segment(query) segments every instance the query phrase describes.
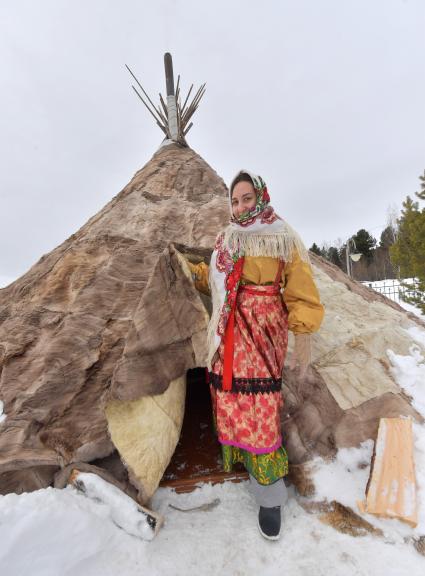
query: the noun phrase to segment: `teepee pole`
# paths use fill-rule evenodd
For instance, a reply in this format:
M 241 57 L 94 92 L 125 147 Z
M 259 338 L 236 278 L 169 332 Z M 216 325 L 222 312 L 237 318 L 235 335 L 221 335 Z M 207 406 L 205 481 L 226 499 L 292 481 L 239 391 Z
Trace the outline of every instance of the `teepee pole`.
M 164 60 L 167 96 L 166 100 L 159 94 L 160 101 L 159 106 L 155 105 L 129 66 L 125 65 L 127 69 L 135 81 L 138 87 L 131 85 L 134 91 L 152 116 L 165 135 L 167 139 L 179 143 L 180 145 L 187 146 L 185 136 L 191 128 L 193 124 L 190 120 L 197 109 L 200 101 L 205 93 L 205 83 L 201 85 L 189 103 L 189 99 L 193 89 L 193 84 L 191 85 L 188 93 L 182 104 L 180 81 L 180 76 L 177 77 L 177 86 L 174 85 L 174 78 L 172 58 L 171 53 L 165 53 Z
M 167 52 L 164 56 L 164 62 L 166 79 L 168 122 L 169 131 L 172 140 L 177 141 L 179 137 L 177 113 L 177 107 L 174 86 L 174 80 L 172 59 L 171 54 Z

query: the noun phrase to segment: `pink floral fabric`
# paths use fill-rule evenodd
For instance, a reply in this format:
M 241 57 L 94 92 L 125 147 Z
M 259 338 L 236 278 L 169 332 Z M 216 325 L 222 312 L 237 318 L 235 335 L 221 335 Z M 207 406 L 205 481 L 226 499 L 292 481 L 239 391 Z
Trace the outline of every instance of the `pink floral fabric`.
M 278 449 L 282 443 L 280 419 L 280 414 L 283 407 L 282 392 L 272 392 L 265 394 L 245 394 L 221 391 L 210 385 L 211 395 L 219 442 L 223 444 L 231 445 L 257 454 L 268 453 Z
M 278 286 L 267 286 L 247 285 L 240 286 L 236 297 L 234 339 L 233 379 L 236 384 L 239 380 L 245 388 L 244 392 L 236 391 L 238 386 L 233 386 L 231 392 L 221 390 L 218 384 L 223 372 L 224 343 L 219 346 L 217 358 L 212 367 L 212 375 L 216 385 L 210 384 L 212 402 L 219 442 L 236 446 L 258 454 L 270 452 L 277 449 L 282 444 L 280 418 L 283 402 L 281 390 L 281 377 L 287 349 L 288 335 L 287 312 Z M 250 391 L 250 382 L 254 391 Z
M 262 212 L 261 214 L 261 218 L 260 219 L 261 223 L 271 224 L 277 220 L 278 220 L 282 219 L 276 214 L 274 210 L 271 206 L 267 206 Z
M 226 273 L 225 283 L 226 293 L 219 321 L 217 328 L 217 332 L 220 337 L 223 337 L 230 314 L 235 305 L 236 298 L 241 279 L 244 261 L 244 257 L 237 254 L 231 255 L 229 250 L 225 249 L 223 245 L 224 236 L 219 234 L 215 246 L 217 253 L 216 265 L 218 270 Z

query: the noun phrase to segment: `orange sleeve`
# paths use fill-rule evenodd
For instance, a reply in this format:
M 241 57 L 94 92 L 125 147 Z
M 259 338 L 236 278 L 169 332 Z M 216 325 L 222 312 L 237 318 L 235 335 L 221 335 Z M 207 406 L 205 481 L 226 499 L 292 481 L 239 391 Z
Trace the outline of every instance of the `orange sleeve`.
M 313 333 L 319 329 L 324 316 L 324 307 L 321 303 L 319 293 L 313 278 L 313 274 L 310 264 L 301 260 L 297 252 L 293 256 L 293 261 L 286 264 L 283 273 L 284 288 L 283 295 L 283 299 L 289 312 L 288 321 L 289 330 L 297 334 Z

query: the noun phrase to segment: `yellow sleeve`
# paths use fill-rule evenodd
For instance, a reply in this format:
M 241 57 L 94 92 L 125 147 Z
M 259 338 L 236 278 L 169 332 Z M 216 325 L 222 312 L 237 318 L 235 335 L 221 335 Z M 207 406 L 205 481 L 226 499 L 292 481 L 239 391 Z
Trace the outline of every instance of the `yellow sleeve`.
M 201 292 L 207 295 L 210 295 L 209 280 L 209 267 L 206 263 L 202 262 L 198 264 L 194 264 L 188 261 L 188 264 L 192 274 L 195 284 L 196 289 Z
M 323 319 L 324 313 L 324 308 L 320 301 L 320 296 L 313 278 L 311 266 L 302 260 L 296 251 L 292 262 L 288 262 L 285 266 L 283 274 L 284 287 L 283 298 L 288 310 L 288 329 L 297 334 L 312 333 L 318 330 Z

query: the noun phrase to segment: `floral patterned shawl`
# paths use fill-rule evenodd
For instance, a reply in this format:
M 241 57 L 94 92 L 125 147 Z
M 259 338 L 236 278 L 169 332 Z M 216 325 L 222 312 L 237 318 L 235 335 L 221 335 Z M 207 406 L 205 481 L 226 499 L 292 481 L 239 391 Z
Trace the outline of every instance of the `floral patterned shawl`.
M 235 218 L 232 211 L 230 188 L 229 193 L 230 224 L 218 235 L 210 264 L 210 275 L 209 279 L 213 304 L 213 311 L 208 330 L 208 343 L 209 347 L 208 362 L 209 369 L 221 341 L 224 337 L 228 320 L 235 306 L 237 293 L 240 284 L 245 255 L 256 256 L 268 256 L 278 258 L 286 262 L 292 261 L 293 253 L 295 248 L 302 260 L 309 262 L 308 252 L 298 234 L 279 216 L 275 212 L 270 203 L 270 197 L 265 183 L 261 177 L 246 170 L 241 170 L 235 177 L 242 173 L 248 174 L 252 181 L 256 192 L 256 204 L 252 209 Z

